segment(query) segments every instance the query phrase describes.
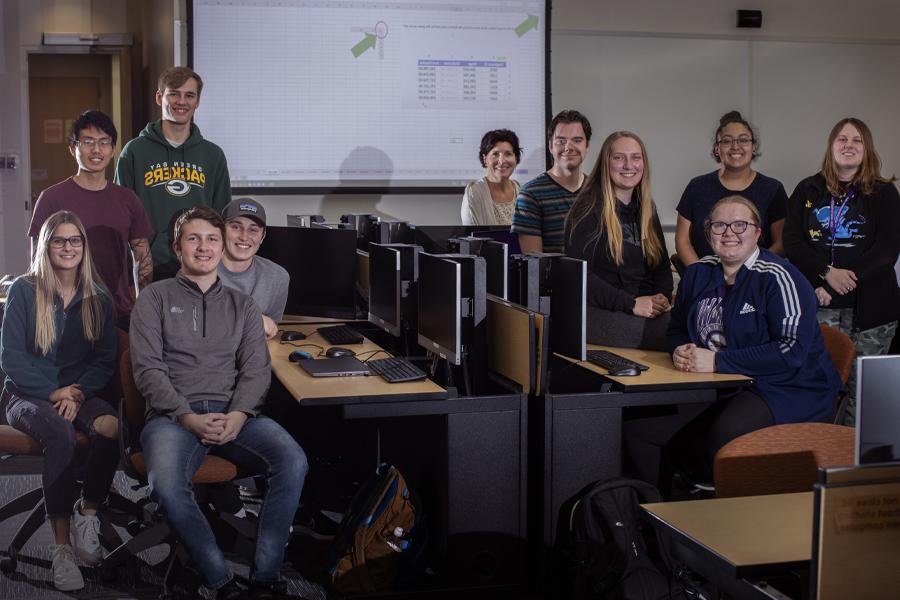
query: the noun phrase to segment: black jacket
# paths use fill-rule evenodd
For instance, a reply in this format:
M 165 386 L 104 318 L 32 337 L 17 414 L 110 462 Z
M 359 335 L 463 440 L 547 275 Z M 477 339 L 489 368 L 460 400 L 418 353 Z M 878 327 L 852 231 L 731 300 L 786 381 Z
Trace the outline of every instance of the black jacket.
M 853 293 L 854 329 L 865 330 L 896 320 L 900 315 L 900 292 L 893 267 L 900 251 L 900 194 L 892 183 L 877 183 L 872 194 L 856 196 L 852 201 L 865 218 L 864 228 L 865 238 L 859 241 L 851 257 L 843 256 L 840 245 L 835 246 L 834 266 L 851 270 L 857 275 L 857 287 Z M 819 173 L 800 181 L 790 198 L 783 236 L 787 258 L 802 272 L 814 288 L 822 286 L 835 298 L 839 295 L 818 276 L 831 263 L 830 246 L 814 243 L 812 236 L 821 233 L 809 226 L 811 212 L 821 207 L 826 194 L 826 183 L 823 175 Z
M 635 202 L 625 205 L 617 201 L 617 213 L 623 228 L 623 265 L 617 265 L 609 254 L 607 246 L 607 236 L 605 231 L 595 238 L 600 216 L 600 205 L 580 222 L 566 239 L 566 254 L 571 257 L 585 260 L 588 264 L 587 304 L 613 311 L 631 312 L 634 307 L 636 297 L 661 293 L 671 300 L 673 287 L 671 267 L 659 218 L 654 214 L 652 224 L 662 244 L 662 260 L 653 268 L 646 263 L 641 245 L 639 209 Z

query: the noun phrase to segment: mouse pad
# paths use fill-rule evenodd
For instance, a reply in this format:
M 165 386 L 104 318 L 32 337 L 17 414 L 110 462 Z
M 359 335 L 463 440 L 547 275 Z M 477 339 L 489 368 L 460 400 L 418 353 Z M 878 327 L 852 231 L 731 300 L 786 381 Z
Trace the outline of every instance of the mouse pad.
M 316 377 L 361 376 L 370 375 L 370 372 L 366 365 L 354 357 L 346 356 L 335 358 L 326 358 L 311 360 L 305 360 L 297 362 L 310 376 Z

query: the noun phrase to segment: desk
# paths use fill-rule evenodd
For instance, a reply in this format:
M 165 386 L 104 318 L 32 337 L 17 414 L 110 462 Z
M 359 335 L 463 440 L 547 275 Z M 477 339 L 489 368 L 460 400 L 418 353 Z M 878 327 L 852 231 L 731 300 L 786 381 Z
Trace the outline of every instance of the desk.
M 664 352 L 604 347 L 589 345 L 590 349 L 603 348 L 650 366 L 650 370 L 637 377 L 609 377 L 605 370 L 589 363 L 555 355 L 550 377 L 551 391 L 543 400 L 540 410 L 532 410 L 532 419 L 541 414 L 544 448 L 536 472 L 543 474 L 543 543 L 551 548 L 555 542 L 557 519 L 564 502 L 591 482 L 621 475 L 623 408 L 631 407 L 711 403 L 716 399 L 716 388 L 735 386 L 752 381 L 745 376 L 716 374 L 684 373 L 675 369 L 668 354 Z
M 306 340 L 300 340 L 289 343 L 281 343 L 277 336 L 268 343 L 271 356 L 273 373 L 287 390 L 297 401 L 309 406 L 332 405 L 345 406 L 362 403 L 421 400 L 442 400 L 448 397 L 448 391 L 429 380 L 403 383 L 389 383 L 379 376 L 363 376 L 326 378 L 309 376 L 298 364 L 289 362 L 288 357 L 293 350 L 302 349 L 316 356 L 319 349 L 304 344 L 314 344 L 326 349 L 332 346 L 315 332 L 319 325 L 305 324 L 301 325 L 282 325 L 283 329 L 302 332 L 308 336 Z M 370 355 L 365 353 L 382 349 L 365 337 L 364 343 L 348 346 L 357 353 L 383 359 L 388 354 Z
M 739 597 L 756 598 L 778 597 L 777 590 L 750 580 L 808 566 L 812 553 L 813 492 L 649 504 L 641 505 L 648 519 L 664 538 L 670 541 L 670 551 L 693 570 L 717 585 L 721 590 Z
M 499 585 L 519 582 L 526 531 L 526 454 L 527 396 L 520 394 L 471 398 L 457 397 L 431 381 L 391 384 L 378 377 L 354 377 L 313 378 L 286 357 L 297 347 L 275 339 L 269 342 L 274 375 L 300 408 L 339 409 L 343 419 L 373 419 L 372 426 L 389 430 L 389 434 L 382 437 L 384 451 L 381 458 L 398 466 L 414 488 L 418 485 L 434 488 L 434 503 L 428 507 L 431 535 L 447 558 L 446 580 L 461 585 L 478 583 Z M 306 333 L 309 338 L 292 343 L 298 345 L 309 343 L 328 348 L 328 343 L 314 333 L 316 325 L 285 325 L 281 327 Z M 381 348 L 367 338 L 364 343 L 351 346 L 358 354 Z M 357 439 L 346 439 L 349 451 L 366 452 Z M 303 347 L 315 355 L 317 348 Z M 308 423 L 309 413 L 301 415 Z
M 606 370 L 588 361 L 580 361 L 564 356 L 556 355 L 608 379 L 614 383 L 614 387 L 626 391 L 648 391 L 677 388 L 681 390 L 690 389 L 705 389 L 711 387 L 725 387 L 750 381 L 748 377 L 741 375 L 710 373 L 689 373 L 675 369 L 670 355 L 666 352 L 612 347 L 587 344 L 588 350 L 607 350 L 630 360 L 646 365 L 650 368 L 638 376 L 617 377 L 608 375 Z

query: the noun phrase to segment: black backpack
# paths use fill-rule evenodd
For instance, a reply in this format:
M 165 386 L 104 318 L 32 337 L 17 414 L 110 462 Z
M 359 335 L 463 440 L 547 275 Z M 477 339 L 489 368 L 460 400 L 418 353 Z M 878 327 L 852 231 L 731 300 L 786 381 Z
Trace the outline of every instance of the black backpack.
M 649 526 L 642 526 L 639 504 L 663 501 L 656 487 L 642 481 L 615 478 L 590 484 L 563 506 L 557 530 L 557 581 L 560 588 L 569 588 L 570 594 L 562 594 L 577 600 L 653 600 L 684 598 L 681 587 L 666 572 L 670 561 Z M 656 559 L 651 555 L 651 551 L 657 555 Z

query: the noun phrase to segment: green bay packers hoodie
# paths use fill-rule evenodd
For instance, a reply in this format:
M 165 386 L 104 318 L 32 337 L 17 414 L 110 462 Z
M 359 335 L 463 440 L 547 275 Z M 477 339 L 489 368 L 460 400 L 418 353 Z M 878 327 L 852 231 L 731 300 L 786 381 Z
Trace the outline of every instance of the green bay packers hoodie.
M 154 263 L 154 280 L 174 276 L 180 266 L 172 248 L 174 219 L 185 209 L 197 205 L 208 205 L 220 212 L 231 201 L 231 185 L 225 155 L 219 146 L 203 138 L 198 127 L 192 123 L 190 136 L 184 144 L 175 148 L 164 137 L 160 120 L 148 124 L 139 135 L 124 146 L 116 166 L 115 183 L 133 189 L 141 200 L 156 234 L 150 244 Z

